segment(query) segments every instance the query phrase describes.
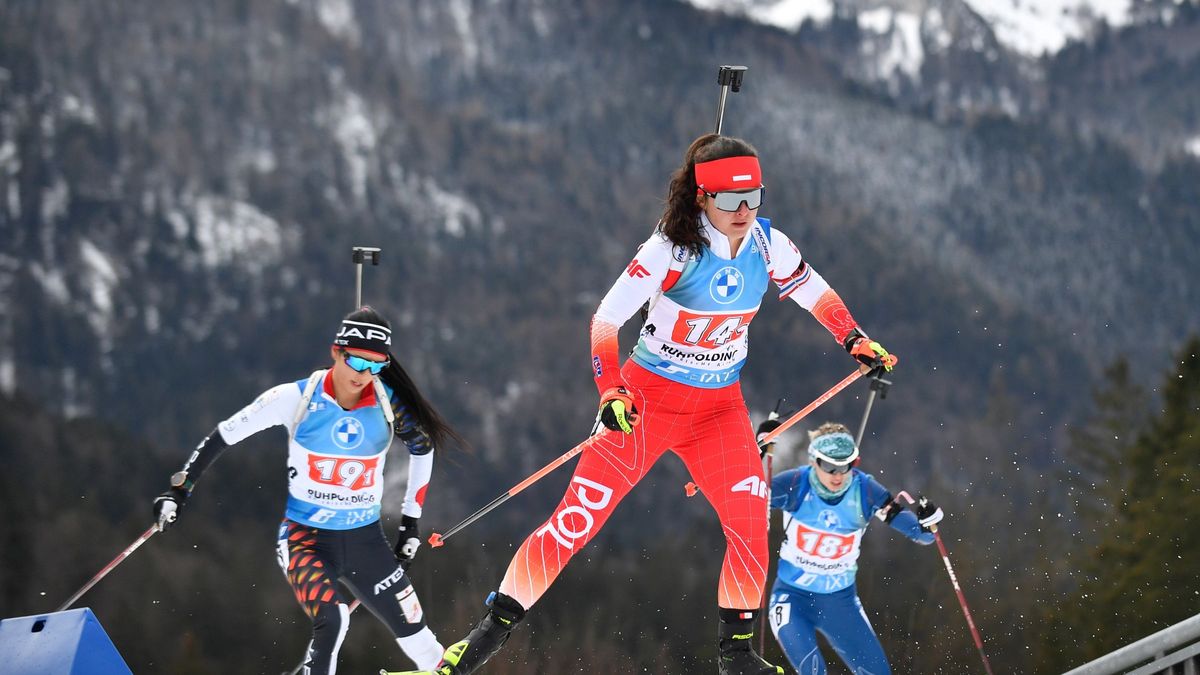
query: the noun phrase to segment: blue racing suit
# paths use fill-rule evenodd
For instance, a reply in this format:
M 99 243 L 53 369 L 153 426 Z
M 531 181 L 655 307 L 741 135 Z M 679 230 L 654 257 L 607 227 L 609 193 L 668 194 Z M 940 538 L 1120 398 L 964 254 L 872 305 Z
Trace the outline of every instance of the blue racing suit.
M 853 468 L 848 488 L 831 502 L 821 498 L 810 488 L 811 465 L 779 473 L 773 478 L 770 507 L 784 512 L 785 539 L 781 547 L 778 574 L 770 595 L 769 614 L 772 630 L 794 669 L 804 675 L 825 675 L 826 665 L 818 647 L 816 632 L 822 632 L 854 675 L 890 674 L 890 667 L 856 593 L 855 580 L 860 544 L 871 517 L 892 502 L 892 494 L 871 476 Z M 891 527 L 916 542 L 927 545 L 934 541 L 934 535 L 922 529 L 913 512 L 892 510 L 886 521 Z

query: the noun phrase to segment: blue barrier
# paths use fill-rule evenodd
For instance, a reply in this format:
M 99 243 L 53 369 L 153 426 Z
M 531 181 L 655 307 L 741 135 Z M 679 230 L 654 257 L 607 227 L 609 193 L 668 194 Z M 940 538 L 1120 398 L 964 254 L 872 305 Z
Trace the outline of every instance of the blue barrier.
M 0 620 L 0 671 L 8 675 L 131 675 L 131 671 L 90 609 L 82 608 L 65 611 Z

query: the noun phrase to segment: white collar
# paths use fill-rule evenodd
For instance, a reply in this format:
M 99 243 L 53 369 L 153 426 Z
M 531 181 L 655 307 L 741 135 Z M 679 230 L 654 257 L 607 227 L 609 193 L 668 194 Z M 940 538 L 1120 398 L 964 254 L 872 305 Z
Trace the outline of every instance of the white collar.
M 702 227 L 702 232 L 707 238 L 710 243 L 709 248 L 711 252 L 719 258 L 729 260 L 733 258 L 730 248 L 729 238 L 718 230 L 713 225 L 702 210 L 700 216 Z

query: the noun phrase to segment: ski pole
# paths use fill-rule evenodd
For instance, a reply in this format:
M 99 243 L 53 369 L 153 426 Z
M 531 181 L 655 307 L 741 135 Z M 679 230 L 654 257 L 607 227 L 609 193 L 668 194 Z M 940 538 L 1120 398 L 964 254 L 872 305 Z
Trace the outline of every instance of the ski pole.
M 80 589 L 71 596 L 68 600 L 54 611 L 59 612 L 66 610 L 76 601 L 146 541 L 158 531 L 158 525 L 152 525 L 140 536 Z
M 352 248 L 352 260 L 356 267 L 356 292 L 355 309 L 362 307 L 362 269 L 363 263 L 368 261 L 374 266 L 379 265 L 381 249 L 374 247 L 366 247 L 356 246 Z
M 880 399 L 886 399 L 888 388 L 892 382 L 883 378 L 884 368 L 876 368 L 870 375 L 872 380 L 870 386 L 866 408 L 858 430 L 855 445 L 861 448 L 861 444 L 867 423 L 877 392 Z
M 829 400 L 834 396 L 864 375 L 869 370 L 865 365 L 857 369 L 809 404 L 792 415 L 778 427 L 765 435 L 758 443 L 758 448 L 763 449 L 782 433 Z M 692 481 L 684 485 L 688 497 L 695 496 L 699 489 Z
M 789 428 L 798 422 L 869 371 L 863 366 L 853 372 L 809 404 L 792 415 L 778 427 L 765 435 L 758 443 L 760 448 L 764 447 Z
M 721 87 L 715 129 L 716 134 L 721 134 L 727 96 L 729 91 L 736 93 L 740 91 L 744 74 L 747 70 L 747 66 L 739 66 L 721 65 L 718 72 L 718 83 Z
M 519 493 L 583 451 L 595 437 L 590 437 L 574 447 L 519 483 L 449 530 L 445 534 L 433 533 L 427 542 L 435 548 L 443 545 L 444 541 L 496 508 L 512 497 Z
M 762 654 L 765 650 L 765 640 L 767 607 L 769 594 L 764 594 L 760 611 L 760 624 L 759 628 L 760 640 L 760 648 L 759 653 Z M 773 474 L 773 443 L 765 445 L 766 475 L 766 483 L 768 487 L 772 484 Z M 770 421 L 779 419 L 779 410 L 783 403 L 787 399 L 779 398 L 775 407 L 768 415 L 767 420 Z M 768 512 L 768 526 L 770 515 L 770 507 L 768 503 L 767 514 Z
M 993 675 L 990 663 L 984 651 L 981 636 L 975 625 L 964 595 L 950 562 L 947 550 L 941 538 L 936 525 L 932 525 L 930 529 L 933 534 L 944 564 L 976 646 L 984 665 L 985 670 L 988 675 Z M 896 495 L 906 499 L 910 505 L 916 502 L 906 491 L 901 491 Z

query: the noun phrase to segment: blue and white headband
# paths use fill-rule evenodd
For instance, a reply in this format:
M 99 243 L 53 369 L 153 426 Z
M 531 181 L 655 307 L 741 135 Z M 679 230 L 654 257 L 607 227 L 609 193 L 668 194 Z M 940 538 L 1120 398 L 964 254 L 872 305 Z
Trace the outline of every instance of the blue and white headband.
M 811 460 L 819 458 L 831 463 L 841 466 L 854 461 L 859 455 L 859 451 L 853 439 L 848 433 L 842 432 L 822 435 L 812 440 L 809 445 L 808 452 Z

